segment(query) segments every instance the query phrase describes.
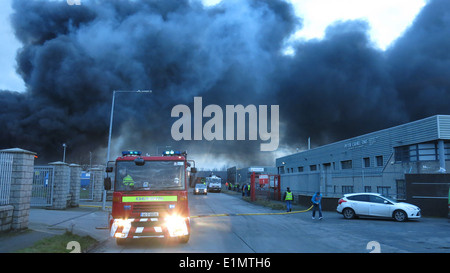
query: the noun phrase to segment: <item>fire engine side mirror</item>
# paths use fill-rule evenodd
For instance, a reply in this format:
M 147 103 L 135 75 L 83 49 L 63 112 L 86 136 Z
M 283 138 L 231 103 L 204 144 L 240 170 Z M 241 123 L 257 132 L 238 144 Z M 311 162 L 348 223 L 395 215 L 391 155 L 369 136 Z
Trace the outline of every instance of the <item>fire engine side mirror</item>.
M 108 173 L 114 172 L 113 171 L 113 167 L 106 167 L 105 171 Z
M 197 169 L 195 167 L 191 167 L 191 168 L 190 172 L 193 173 L 197 173 Z
M 110 190 L 111 188 L 111 179 L 110 177 L 106 177 L 105 179 L 104 177 L 104 186 L 105 190 Z

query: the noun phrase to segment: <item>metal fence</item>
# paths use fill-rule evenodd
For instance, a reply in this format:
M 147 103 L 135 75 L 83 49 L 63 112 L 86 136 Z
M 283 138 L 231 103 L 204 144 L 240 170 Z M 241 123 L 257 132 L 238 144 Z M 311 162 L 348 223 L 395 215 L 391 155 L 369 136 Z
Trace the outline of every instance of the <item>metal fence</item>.
M 13 156 L 12 154 L 4 153 L 0 153 L 0 205 L 8 205 L 10 201 L 10 192 L 11 184 L 12 168 Z
M 52 206 L 53 202 L 53 191 L 54 171 L 54 167 L 50 166 L 34 166 L 34 172 L 32 189 L 31 206 Z
M 93 182 L 91 178 L 91 174 L 92 173 L 83 171 L 81 174 L 81 178 L 80 192 L 80 200 L 93 200 Z

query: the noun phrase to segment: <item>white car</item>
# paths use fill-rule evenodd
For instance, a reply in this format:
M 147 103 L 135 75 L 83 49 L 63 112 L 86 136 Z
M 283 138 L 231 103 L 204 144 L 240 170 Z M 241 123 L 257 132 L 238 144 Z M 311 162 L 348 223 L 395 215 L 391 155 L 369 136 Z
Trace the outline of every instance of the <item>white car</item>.
M 207 186 L 203 184 L 196 184 L 194 189 L 193 191 L 194 195 L 201 194 L 207 195 Z
M 360 216 L 380 217 L 387 218 L 393 218 L 397 221 L 401 222 L 406 221 L 409 219 L 417 219 L 421 217 L 421 213 L 420 208 L 414 205 L 393 200 L 377 193 L 354 193 L 350 194 L 345 194 L 338 202 L 337 212 L 343 215 L 347 219 L 351 219 Z

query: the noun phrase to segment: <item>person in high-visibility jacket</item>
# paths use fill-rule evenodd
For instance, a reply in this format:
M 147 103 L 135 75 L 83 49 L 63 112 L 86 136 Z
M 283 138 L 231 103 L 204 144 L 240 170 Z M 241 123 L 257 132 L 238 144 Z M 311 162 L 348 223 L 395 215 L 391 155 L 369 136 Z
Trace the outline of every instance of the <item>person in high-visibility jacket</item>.
M 292 192 L 291 192 L 289 187 L 287 187 L 287 191 L 284 193 L 284 197 L 283 198 L 286 202 L 287 212 L 290 212 L 292 209 L 292 203 L 294 199 L 294 196 Z
M 134 181 L 132 177 L 131 177 L 128 173 L 123 179 L 122 183 L 126 186 L 134 186 Z

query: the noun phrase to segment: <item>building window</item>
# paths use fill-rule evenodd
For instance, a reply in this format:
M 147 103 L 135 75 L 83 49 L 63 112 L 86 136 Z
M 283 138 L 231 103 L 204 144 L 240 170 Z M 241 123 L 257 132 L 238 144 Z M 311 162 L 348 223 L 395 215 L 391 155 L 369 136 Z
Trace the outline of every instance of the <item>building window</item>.
M 372 186 L 364 186 L 364 192 L 372 192 L 371 187 Z
M 370 167 L 370 158 L 368 157 L 364 158 L 363 159 L 363 165 L 365 168 Z
M 446 160 L 450 160 L 450 142 L 444 142 L 445 158 Z
M 417 161 L 417 152 L 416 145 L 412 145 L 408 146 L 394 147 L 395 157 L 395 161 L 398 162 L 406 162 Z
M 390 187 L 382 186 L 377 186 L 377 193 L 379 193 L 387 197 L 391 196 L 389 194 Z
M 422 143 L 424 144 L 419 144 L 417 145 L 418 155 L 418 160 L 421 161 L 433 160 L 437 160 L 437 147 L 436 143 Z
M 415 144 L 406 146 L 396 147 L 394 148 L 395 154 L 395 162 L 405 162 L 426 161 L 430 161 L 438 160 L 438 150 L 437 143 L 431 142 L 432 143 L 427 143 Z M 447 149 L 446 152 L 447 154 Z
M 377 167 L 382 167 L 383 165 L 383 156 L 376 156 L 376 161 Z
M 341 169 L 352 169 L 352 160 L 344 160 L 346 161 L 341 161 Z
M 302 166 L 300 167 L 298 167 L 298 172 L 304 172 L 304 167 Z
M 310 171 L 317 171 L 317 165 L 310 165 Z
M 354 192 L 353 189 L 355 187 L 351 186 L 342 186 L 342 194 L 352 193 Z

